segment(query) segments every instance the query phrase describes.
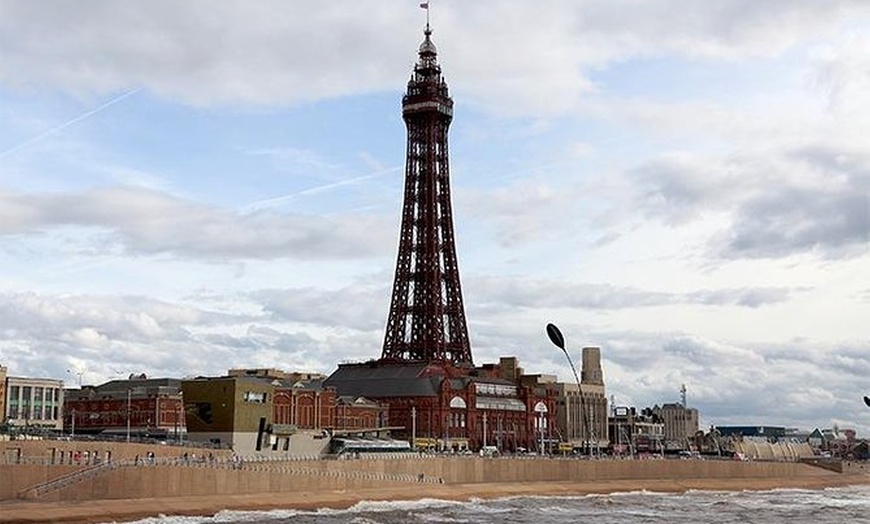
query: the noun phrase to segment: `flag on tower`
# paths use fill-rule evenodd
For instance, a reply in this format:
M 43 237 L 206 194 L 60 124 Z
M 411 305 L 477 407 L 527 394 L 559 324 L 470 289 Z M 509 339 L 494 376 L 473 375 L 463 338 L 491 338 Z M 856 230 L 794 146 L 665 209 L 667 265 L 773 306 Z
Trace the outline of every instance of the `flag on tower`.
M 419 4 L 421 8 L 429 10 L 429 2 L 427 1 L 428 2 L 423 2 Z

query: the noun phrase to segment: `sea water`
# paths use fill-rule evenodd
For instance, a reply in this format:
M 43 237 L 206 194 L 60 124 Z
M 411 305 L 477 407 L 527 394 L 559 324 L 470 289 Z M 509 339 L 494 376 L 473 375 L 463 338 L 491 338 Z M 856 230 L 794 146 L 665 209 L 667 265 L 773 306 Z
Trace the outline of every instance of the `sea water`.
M 280 524 L 426 524 L 441 523 L 520 524 L 650 524 L 722 524 L 726 523 L 759 524 L 870 524 L 870 485 L 819 490 L 782 489 L 766 491 L 721 492 L 715 491 L 691 491 L 679 494 L 640 492 L 572 497 L 516 497 L 493 500 L 475 500 L 464 502 L 425 499 L 417 501 L 363 502 L 344 510 L 323 509 L 315 511 L 281 510 L 253 512 L 224 511 L 212 517 L 180 517 L 166 516 L 140 520 L 137 524 L 209 524 L 213 523 Z

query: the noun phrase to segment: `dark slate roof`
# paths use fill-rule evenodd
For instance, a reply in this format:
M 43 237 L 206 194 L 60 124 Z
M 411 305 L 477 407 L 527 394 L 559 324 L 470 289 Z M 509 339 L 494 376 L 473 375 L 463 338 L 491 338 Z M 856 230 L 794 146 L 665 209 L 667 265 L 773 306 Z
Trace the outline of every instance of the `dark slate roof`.
M 129 393 L 134 398 L 141 398 L 154 395 L 178 395 L 181 391 L 181 379 L 167 378 L 155 378 L 151 379 L 139 378 L 127 379 L 112 380 L 97 386 L 86 385 L 78 389 L 69 389 L 64 392 L 67 400 L 82 400 L 126 398 Z
M 180 390 L 181 379 L 169 378 L 133 378 L 131 379 L 118 379 L 107 382 L 98 386 L 92 386 L 99 392 L 105 392 L 120 391 L 126 393 L 127 389 L 138 388 L 142 388 L 151 389 L 161 387 L 168 387 L 175 388 Z
M 425 363 L 383 363 L 375 361 L 361 364 L 343 364 L 324 382 L 324 386 L 335 388 L 339 396 L 362 396 L 370 398 L 438 396 L 443 377 L 441 368 Z
M 462 390 L 467 389 L 469 383 L 476 380 L 471 377 L 459 377 L 450 379 L 450 388 L 453 390 Z

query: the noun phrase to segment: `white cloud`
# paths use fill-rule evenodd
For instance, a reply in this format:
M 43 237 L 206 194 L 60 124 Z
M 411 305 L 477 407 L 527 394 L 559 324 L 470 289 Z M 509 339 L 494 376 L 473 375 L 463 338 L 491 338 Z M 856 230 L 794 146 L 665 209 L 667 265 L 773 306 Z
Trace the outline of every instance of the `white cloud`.
M 868 117 L 863 110 L 870 102 L 870 59 L 864 51 L 870 43 L 870 34 L 847 31 L 831 43 L 820 47 L 813 52 L 812 68 L 808 75 L 810 84 L 823 94 L 830 110 L 836 113 L 863 121 L 866 125 Z
M 314 324 L 336 329 L 343 328 L 362 331 L 379 331 L 383 329 L 387 313 L 389 292 L 388 286 L 365 286 L 354 284 L 335 290 L 327 290 L 314 288 L 261 290 L 252 293 L 251 298 L 262 305 L 263 309 L 273 321 L 289 321 Z
M 0 193 L 0 235 L 32 234 L 65 226 L 73 226 L 97 231 L 96 237 L 89 241 L 102 243 L 101 250 L 116 249 L 129 255 L 165 253 L 185 257 L 213 259 L 244 259 L 297 258 L 302 259 L 366 257 L 383 254 L 394 241 L 382 218 L 367 216 L 340 216 L 330 217 L 299 215 L 281 215 L 265 212 L 242 215 L 230 211 L 186 201 L 162 192 L 133 188 L 115 187 L 88 191 L 76 194 L 32 194 Z
M 108 347 L 109 341 L 108 337 L 97 330 L 89 327 L 85 327 L 76 329 L 70 333 L 61 334 L 59 338 L 62 341 L 72 345 L 96 349 Z
M 650 216 L 675 224 L 699 219 L 712 212 L 724 212 L 730 216 L 731 225 L 711 240 L 712 255 L 727 258 L 783 257 L 806 252 L 835 257 L 861 256 L 866 254 L 870 232 L 870 160 L 863 151 L 830 150 L 820 147 L 737 156 L 687 155 L 656 160 L 631 172 L 637 194 L 630 205 L 643 209 Z
M 395 41 L 408 41 L 422 26 L 422 15 L 411 2 L 402 9 L 380 3 L 296 1 L 291 6 L 283 2 L 184 2 L 154 1 L 139 5 L 99 0 L 83 5 L 54 4 L 52 8 L 23 1 L 5 0 L 0 29 L 7 36 L 0 50 L 0 82 L 12 86 L 49 85 L 79 92 L 112 92 L 141 86 L 155 93 L 197 105 L 240 102 L 248 104 L 289 103 L 384 89 L 394 89 L 414 57 Z M 867 11 L 863 1 L 721 1 L 712 6 L 688 0 L 649 3 L 624 0 L 597 4 L 570 2 L 441 2 L 434 12 L 437 42 L 458 86 L 480 103 L 507 112 L 551 112 L 573 107 L 591 87 L 586 70 L 629 58 L 667 53 L 716 59 L 779 54 L 810 37 L 835 34 L 849 17 Z
M 684 293 L 669 291 L 655 291 L 605 284 L 575 283 L 562 281 L 519 277 L 480 277 L 471 282 L 478 306 L 489 309 L 533 308 L 559 308 L 566 307 L 576 309 L 605 310 L 652 307 L 679 304 L 693 304 L 711 306 L 735 306 L 755 308 L 787 301 L 800 289 L 773 288 L 702 289 Z

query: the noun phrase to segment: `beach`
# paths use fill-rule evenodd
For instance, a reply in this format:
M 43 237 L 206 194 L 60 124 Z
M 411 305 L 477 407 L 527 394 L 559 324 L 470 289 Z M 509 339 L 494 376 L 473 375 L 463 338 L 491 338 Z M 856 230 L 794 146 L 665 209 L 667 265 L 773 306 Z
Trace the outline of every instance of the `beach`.
M 489 499 L 519 496 L 575 496 L 637 491 L 678 492 L 690 490 L 730 491 L 784 489 L 818 489 L 864 484 L 870 484 L 870 475 L 820 475 L 795 478 L 673 479 L 641 479 L 594 481 L 579 481 L 441 484 L 411 485 L 385 488 L 322 490 L 232 495 L 227 494 L 172 497 L 49 502 L 33 501 L 8 501 L 0 505 L 0 524 L 46 523 L 90 524 L 112 522 L 128 522 L 159 515 L 212 515 L 224 510 L 253 510 L 288 509 L 315 510 L 321 508 L 346 509 L 361 501 L 386 501 L 432 499 L 458 500 Z
M 863 462 L 821 461 L 817 464 L 773 461 L 588 459 L 526 456 L 491 458 L 472 456 L 403 455 L 347 460 L 330 460 L 287 457 L 283 460 L 249 457 L 242 464 L 219 455 L 212 461 L 185 461 L 172 454 L 184 448 L 151 448 L 138 444 L 118 444 L 100 449 L 102 455 L 114 457 L 108 467 L 65 463 L 77 442 L 15 442 L 8 445 L 6 456 L 19 449 L 22 459 L 13 463 L 0 463 L 0 524 L 27 523 L 84 523 L 128 522 L 154 516 L 210 516 L 225 510 L 264 511 L 274 509 L 316 510 L 321 508 L 344 509 L 363 501 L 404 501 L 435 499 L 462 501 L 537 496 L 575 496 L 643 491 L 656 492 L 769 490 L 783 488 L 812 490 L 870 484 L 870 464 Z M 136 460 L 135 455 L 144 456 L 150 448 L 162 454 L 152 461 Z

